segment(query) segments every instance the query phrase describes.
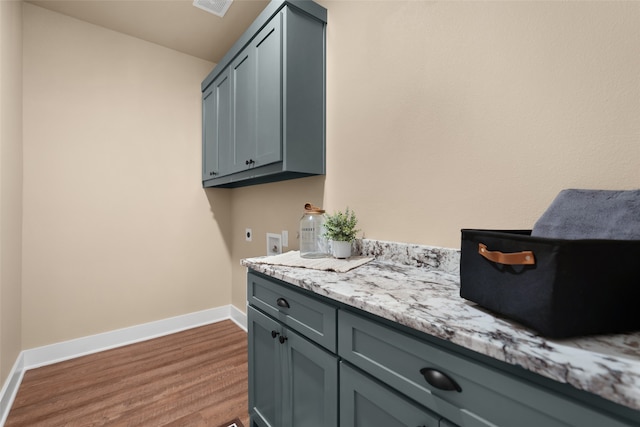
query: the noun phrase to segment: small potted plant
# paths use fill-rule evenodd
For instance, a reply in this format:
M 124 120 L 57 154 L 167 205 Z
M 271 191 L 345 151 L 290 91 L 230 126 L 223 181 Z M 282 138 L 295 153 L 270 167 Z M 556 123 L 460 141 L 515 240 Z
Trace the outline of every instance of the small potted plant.
M 322 235 L 331 242 L 332 255 L 336 258 L 347 258 L 351 256 L 351 243 L 354 241 L 359 230 L 355 228 L 358 221 L 354 212 L 347 207 L 345 212 L 338 211 L 331 215 L 326 215 L 324 223 L 325 233 Z

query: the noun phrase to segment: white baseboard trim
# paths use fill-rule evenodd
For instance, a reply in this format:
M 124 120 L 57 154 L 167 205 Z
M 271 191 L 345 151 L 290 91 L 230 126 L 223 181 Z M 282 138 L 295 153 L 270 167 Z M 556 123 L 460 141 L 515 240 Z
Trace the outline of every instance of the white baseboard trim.
M 0 393 L 0 426 L 3 426 L 21 382 L 25 371 L 31 369 L 122 346 L 155 338 L 196 327 L 229 319 L 234 322 L 246 332 L 247 328 L 247 319 L 245 314 L 233 305 L 227 305 L 152 322 L 80 338 L 22 351 L 19 355 Z
M 13 366 L 0 392 L 0 426 L 4 426 L 5 422 L 18 391 L 20 385 L 25 372 L 24 365 L 23 353 L 21 352 Z
M 192 313 L 98 334 L 62 342 L 26 350 L 24 352 L 24 364 L 25 370 L 31 369 L 98 352 L 150 339 L 215 322 L 231 318 L 230 311 L 230 305 Z
M 233 321 L 241 328 L 246 332 L 248 332 L 247 325 L 247 314 L 241 311 L 237 308 L 235 306 L 231 305 L 230 312 L 230 319 Z

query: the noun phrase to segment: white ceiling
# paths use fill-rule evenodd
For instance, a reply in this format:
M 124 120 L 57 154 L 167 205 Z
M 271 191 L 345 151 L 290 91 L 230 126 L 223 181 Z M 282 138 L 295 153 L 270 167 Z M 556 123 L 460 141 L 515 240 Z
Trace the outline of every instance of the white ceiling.
M 266 6 L 269 0 L 234 0 L 223 19 L 193 6 L 192 0 L 25 0 L 29 3 L 85 21 L 173 49 L 197 57 L 217 63 Z

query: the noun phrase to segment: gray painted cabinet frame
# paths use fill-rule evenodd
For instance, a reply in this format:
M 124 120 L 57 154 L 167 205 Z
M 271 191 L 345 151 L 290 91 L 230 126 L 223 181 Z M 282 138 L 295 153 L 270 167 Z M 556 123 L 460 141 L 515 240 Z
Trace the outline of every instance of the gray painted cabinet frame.
M 236 187 L 307 176 L 325 174 L 325 73 L 326 67 L 325 42 L 326 10 L 312 1 L 272 1 L 245 33 L 202 83 L 203 99 L 203 187 Z
M 263 278 L 249 274 L 248 292 L 250 304 L 248 310 L 249 411 L 252 427 L 337 427 L 338 407 L 338 357 L 320 345 L 324 344 L 335 349 L 335 326 L 336 312 L 335 308 L 271 283 Z M 322 333 L 326 329 L 333 330 L 333 334 Z
M 249 402 L 252 427 L 279 426 L 305 426 L 303 414 L 331 414 L 309 425 L 350 427 L 361 425 L 377 427 L 392 421 L 394 426 L 489 427 L 537 426 L 554 427 L 630 427 L 640 425 L 637 413 L 592 395 L 567 391 L 565 386 L 532 373 L 520 372 L 516 375 L 513 368 L 502 363 L 425 335 L 311 292 L 250 270 L 248 275 L 249 353 Z M 454 380 L 462 390 L 444 390 L 428 383 L 421 372 L 422 368 L 433 368 Z M 291 353 L 284 347 L 271 348 L 279 341 L 271 336 L 273 331 L 292 337 L 295 349 Z M 291 374 L 306 379 L 294 385 Z M 293 413 L 301 419 L 291 418 Z

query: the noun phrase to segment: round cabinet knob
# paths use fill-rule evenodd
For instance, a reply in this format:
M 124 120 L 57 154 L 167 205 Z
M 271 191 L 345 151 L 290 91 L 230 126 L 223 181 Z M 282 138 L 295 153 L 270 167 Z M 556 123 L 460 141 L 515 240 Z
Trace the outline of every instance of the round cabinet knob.
M 284 344 L 285 340 L 286 342 L 288 338 L 284 336 L 280 335 L 278 339 L 281 344 Z
M 277 331 L 273 330 L 271 332 L 272 339 L 273 337 L 274 339 L 279 335 L 280 335 Z
M 256 163 L 255 162 L 253 159 L 248 159 L 250 160 L 246 160 L 245 163 L 248 167 L 248 165 L 252 165 Z

